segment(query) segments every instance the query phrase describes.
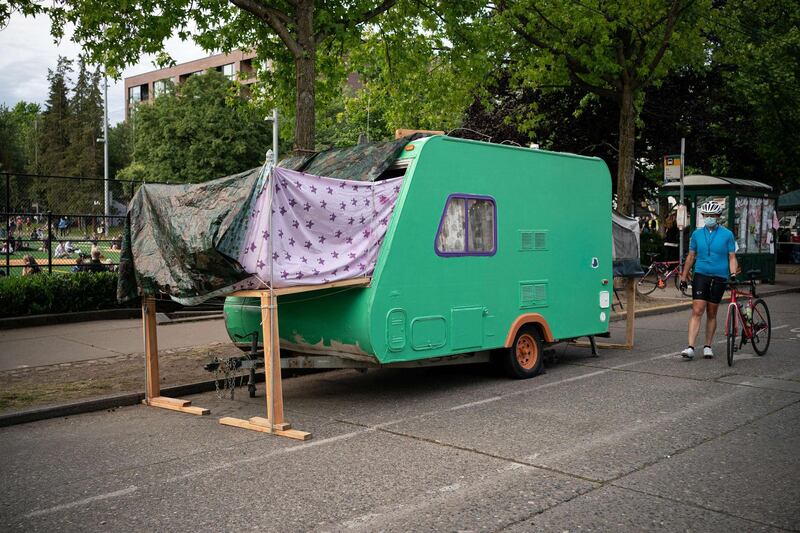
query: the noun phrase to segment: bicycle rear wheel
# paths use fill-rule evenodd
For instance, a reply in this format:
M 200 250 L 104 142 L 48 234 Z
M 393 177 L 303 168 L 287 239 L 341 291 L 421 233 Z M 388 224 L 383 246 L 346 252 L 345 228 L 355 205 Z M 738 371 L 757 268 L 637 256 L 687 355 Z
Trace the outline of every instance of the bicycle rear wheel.
M 727 362 L 730 368 L 733 364 L 733 358 L 736 347 L 737 338 L 736 331 L 736 308 L 734 304 L 729 305 L 726 321 L 727 349 Z
M 771 321 L 768 308 L 764 300 L 759 298 L 755 300 L 752 306 L 752 336 L 751 341 L 754 350 L 759 356 L 763 356 L 766 352 L 769 346 L 771 338 Z
M 636 291 L 642 295 L 647 295 L 652 293 L 656 289 L 658 282 L 658 274 L 652 266 L 645 270 L 645 275 L 640 278 L 636 285 Z

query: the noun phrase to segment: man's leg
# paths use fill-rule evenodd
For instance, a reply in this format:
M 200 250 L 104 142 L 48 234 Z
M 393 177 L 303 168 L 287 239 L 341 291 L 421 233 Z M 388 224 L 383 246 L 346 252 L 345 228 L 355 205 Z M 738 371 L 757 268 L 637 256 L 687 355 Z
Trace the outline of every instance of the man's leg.
M 694 299 L 692 303 L 692 314 L 690 318 L 688 332 L 688 346 L 694 346 L 699 330 L 702 317 L 706 309 L 707 303 L 705 300 Z

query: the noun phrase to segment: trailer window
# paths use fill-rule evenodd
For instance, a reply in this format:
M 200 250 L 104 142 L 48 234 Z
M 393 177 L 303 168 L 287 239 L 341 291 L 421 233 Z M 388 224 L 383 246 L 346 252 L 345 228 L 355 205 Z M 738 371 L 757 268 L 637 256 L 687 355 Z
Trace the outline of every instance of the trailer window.
M 448 199 L 440 222 L 435 244 L 436 253 L 443 256 L 478 255 L 493 255 L 496 250 L 496 207 L 493 198 L 468 195 L 451 195 Z

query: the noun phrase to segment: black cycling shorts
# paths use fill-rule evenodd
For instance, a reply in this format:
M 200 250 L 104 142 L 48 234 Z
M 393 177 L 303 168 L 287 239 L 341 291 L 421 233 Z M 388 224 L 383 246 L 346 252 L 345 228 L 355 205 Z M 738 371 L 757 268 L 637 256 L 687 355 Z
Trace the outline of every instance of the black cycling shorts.
M 692 280 L 692 299 L 702 300 L 719 305 L 727 288 L 727 280 L 724 278 L 695 273 Z

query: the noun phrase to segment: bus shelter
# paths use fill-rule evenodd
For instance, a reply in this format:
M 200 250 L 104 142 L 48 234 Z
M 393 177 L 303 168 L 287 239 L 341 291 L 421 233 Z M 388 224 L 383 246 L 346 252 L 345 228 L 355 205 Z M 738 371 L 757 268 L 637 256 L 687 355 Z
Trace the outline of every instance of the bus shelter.
M 684 195 L 689 214 L 689 226 L 684 229 L 684 249 L 688 251 L 689 239 L 693 230 L 704 225 L 704 219 L 698 208 L 704 203 L 711 200 L 719 202 L 723 207 L 720 223 L 732 231 L 736 239 L 737 249 L 737 258 L 742 271 L 760 270 L 760 281 L 774 282 L 776 269 L 776 254 L 775 231 L 778 227 L 776 208 L 777 195 L 769 185 L 757 181 L 704 175 L 689 175 L 684 177 Z M 674 182 L 662 186 L 658 195 L 669 198 L 671 204 L 678 203 L 680 183 Z

